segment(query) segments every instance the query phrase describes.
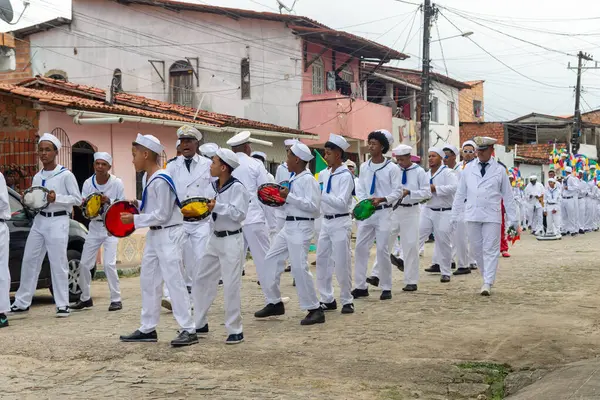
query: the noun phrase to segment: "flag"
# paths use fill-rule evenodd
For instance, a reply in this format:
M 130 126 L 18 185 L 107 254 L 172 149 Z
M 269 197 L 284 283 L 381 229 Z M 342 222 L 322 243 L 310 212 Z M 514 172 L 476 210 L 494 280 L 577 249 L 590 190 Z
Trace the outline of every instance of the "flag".
M 327 169 L 328 166 L 326 162 L 321 155 L 317 150 L 313 150 L 315 154 L 315 173 L 314 175 L 318 182 L 318 177 L 320 172 L 326 169 Z

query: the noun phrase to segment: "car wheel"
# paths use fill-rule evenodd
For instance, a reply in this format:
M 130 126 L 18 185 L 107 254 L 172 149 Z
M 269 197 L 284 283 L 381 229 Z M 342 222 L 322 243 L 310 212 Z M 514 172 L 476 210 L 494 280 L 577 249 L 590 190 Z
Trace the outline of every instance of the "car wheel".
M 82 292 L 81 288 L 79 284 L 80 268 L 81 253 L 76 250 L 67 250 L 68 268 L 68 276 L 69 298 L 70 303 L 77 302 L 80 298 Z M 91 271 L 92 279 L 94 278 L 95 272 L 95 268 Z M 53 289 L 50 285 L 50 291 L 53 295 Z

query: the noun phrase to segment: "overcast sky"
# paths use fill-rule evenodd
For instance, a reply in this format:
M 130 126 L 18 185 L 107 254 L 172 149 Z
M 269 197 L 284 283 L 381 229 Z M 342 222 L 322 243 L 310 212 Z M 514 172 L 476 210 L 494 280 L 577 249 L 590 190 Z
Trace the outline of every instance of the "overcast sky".
M 574 106 L 575 71 L 567 70 L 567 65 L 576 66 L 577 58 L 573 56 L 580 50 L 586 51 L 600 61 L 600 7 L 596 0 L 574 0 L 568 1 L 546 0 L 444 0 L 439 2 L 442 11 L 432 29 L 432 40 L 460 34 L 448 19 L 463 32 L 475 32 L 470 38 L 459 37 L 432 43 L 432 55 L 434 71 L 445 74 L 444 58 L 450 77 L 461 80 L 485 80 L 485 116 L 487 121 L 510 119 L 533 112 L 557 115 L 572 115 Z M 293 12 L 319 21 L 333 28 L 342 29 L 384 44 L 411 55 L 410 59 L 400 62 L 397 66 L 419 68 L 422 39 L 422 13 L 416 11 L 418 6 L 393 0 L 297 0 Z M 32 4 L 19 25 L 27 25 L 59 16 L 69 16 L 70 0 L 31 0 Z M 600 69 L 585 71 L 582 78 L 584 91 L 581 111 L 600 108 Z M 276 0 L 188 0 L 191 2 L 274 12 L 278 12 Z M 22 8 L 21 0 L 11 0 L 17 18 Z M 484 49 L 507 65 L 507 67 L 487 54 Z M 10 30 L 6 24 L 0 24 L 0 31 Z M 282 0 L 289 8 L 295 0 Z M 510 35 L 523 41 L 517 40 L 505 35 Z M 519 72 L 511 71 L 508 66 Z

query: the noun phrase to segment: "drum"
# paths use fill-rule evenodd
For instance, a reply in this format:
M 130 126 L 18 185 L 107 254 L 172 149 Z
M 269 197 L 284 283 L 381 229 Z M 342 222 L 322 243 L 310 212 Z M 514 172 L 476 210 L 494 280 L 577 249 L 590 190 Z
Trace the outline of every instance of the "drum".
M 97 217 L 102 214 L 103 210 L 102 197 L 104 196 L 100 193 L 96 192 L 89 195 L 84 201 L 82 205 L 82 212 L 84 217 L 91 220 Z
M 192 212 L 194 216 L 187 216 L 184 214 L 185 221 L 201 221 L 207 217 L 211 214 L 208 208 L 208 204 L 210 200 L 202 197 L 192 197 L 185 200 L 181 203 L 181 211 L 186 210 Z
M 375 213 L 376 209 L 371 200 L 372 199 L 366 199 L 361 201 L 354 207 L 353 211 L 353 215 L 356 220 L 361 221 L 365 220 L 372 216 Z
M 283 181 L 279 183 L 279 185 L 288 189 L 289 189 L 290 185 L 290 181 L 286 181 L 288 180 L 284 181 Z
M 135 230 L 134 224 L 125 224 L 121 222 L 121 213 L 126 212 L 134 214 L 139 214 L 138 209 L 128 201 L 117 201 L 110 206 L 104 214 L 104 223 L 108 233 L 115 237 L 122 238 L 131 235 Z
M 284 189 L 284 186 L 272 183 L 265 183 L 267 184 L 260 185 L 257 191 L 257 195 L 260 202 L 268 206 L 273 207 L 280 207 L 285 204 L 285 200 L 280 194 L 280 190 Z
M 33 212 L 38 212 L 46 208 L 49 204 L 47 197 L 50 191 L 46 188 L 41 186 L 33 186 L 24 191 L 23 198 L 23 202 L 26 208 Z

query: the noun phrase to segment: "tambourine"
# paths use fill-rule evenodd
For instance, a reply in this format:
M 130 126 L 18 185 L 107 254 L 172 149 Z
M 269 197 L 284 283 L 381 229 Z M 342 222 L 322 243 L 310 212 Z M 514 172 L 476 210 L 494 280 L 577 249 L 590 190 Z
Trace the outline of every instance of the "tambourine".
M 210 212 L 208 208 L 209 199 L 201 197 L 192 197 L 185 200 L 181 203 L 181 211 L 186 210 L 192 212 L 194 216 L 187 216 L 185 213 L 184 216 L 186 221 L 200 221 L 204 219 L 210 215 Z
M 48 189 L 42 186 L 33 186 L 24 191 L 23 196 L 23 202 L 26 208 L 31 211 L 35 213 L 40 211 L 46 208 L 49 204 L 47 197 L 50 192 Z
M 104 224 L 109 234 L 115 237 L 121 238 L 129 236 L 135 231 L 135 227 L 133 223 L 129 224 L 124 224 L 121 220 L 121 213 L 139 214 L 138 209 L 128 201 L 117 201 L 110 206 L 104 214 Z
M 102 200 L 103 196 L 101 193 L 96 192 L 89 195 L 83 202 L 81 207 L 83 216 L 88 219 L 93 219 L 97 217 L 102 214 L 103 208 Z
M 376 208 L 373 204 L 371 199 L 366 199 L 361 201 L 354 207 L 353 211 L 353 215 L 356 220 L 361 221 L 365 220 L 372 216 L 376 212 Z
M 290 181 L 288 180 L 284 181 L 283 181 L 279 183 L 279 185 L 288 189 L 290 188 Z
M 283 185 L 271 183 L 265 183 L 267 184 L 260 185 L 257 191 L 257 196 L 260 202 L 268 206 L 273 207 L 280 207 L 284 205 L 286 201 L 280 194 L 280 190 L 284 189 Z

